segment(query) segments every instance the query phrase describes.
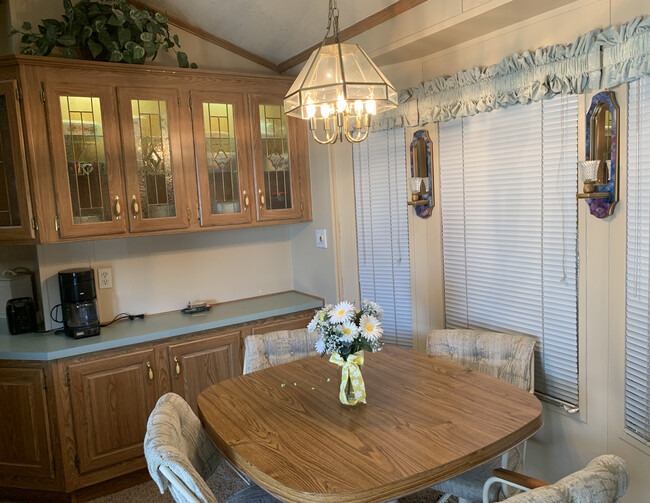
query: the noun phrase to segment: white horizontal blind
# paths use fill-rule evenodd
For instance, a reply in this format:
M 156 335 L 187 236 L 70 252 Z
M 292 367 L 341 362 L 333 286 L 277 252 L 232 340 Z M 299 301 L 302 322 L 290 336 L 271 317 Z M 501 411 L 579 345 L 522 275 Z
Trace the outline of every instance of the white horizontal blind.
M 441 197 L 446 324 L 450 328 L 480 328 L 533 335 L 539 340 L 536 364 L 536 389 L 540 394 L 567 404 L 578 405 L 577 362 L 577 204 L 575 196 L 577 185 L 577 97 L 560 96 L 550 100 L 516 106 L 440 124 Z
M 627 432 L 650 447 L 650 374 L 649 370 L 650 350 L 650 297 L 649 293 L 650 247 L 650 201 L 648 195 L 650 188 L 650 143 L 647 138 L 650 133 L 650 78 L 645 77 L 630 84 L 629 91 L 627 174 L 626 263 L 626 316 L 625 427 Z
M 405 134 L 404 129 L 398 128 L 369 134 L 365 141 L 354 145 L 353 151 L 360 293 L 362 298 L 375 301 L 384 309 L 385 315 L 382 321 L 384 342 L 412 349 L 412 332 L 409 248 L 407 214 L 407 174 Z

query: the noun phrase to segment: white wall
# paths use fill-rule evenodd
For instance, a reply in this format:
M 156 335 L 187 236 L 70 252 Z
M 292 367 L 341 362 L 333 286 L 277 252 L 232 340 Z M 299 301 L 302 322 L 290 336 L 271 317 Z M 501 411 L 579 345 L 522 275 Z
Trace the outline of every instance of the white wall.
M 624 312 L 625 214 L 625 130 L 626 85 L 616 90 L 621 112 L 620 152 L 623 171 L 620 203 L 612 217 L 600 220 L 590 216 L 585 202 L 579 201 L 579 249 L 581 262 L 579 292 L 580 414 L 569 415 L 555 406 L 544 405 L 544 428 L 528 443 L 527 472 L 542 479 L 554 481 L 571 472 L 580 469 L 594 457 L 604 453 L 618 454 L 628 461 L 631 471 L 631 485 L 622 502 L 635 503 L 650 501 L 650 451 L 623 433 Z M 418 60 L 382 68 L 387 76 L 399 88 L 417 86 L 420 82 L 473 67 L 493 64 L 516 52 L 559 43 L 571 43 L 576 37 L 596 28 L 628 21 L 639 15 L 650 14 L 650 2 L 638 0 L 580 0 L 567 6 Z M 438 203 L 431 217 L 424 220 L 409 215 L 413 298 L 414 302 L 414 346 L 422 351 L 428 330 L 444 327 L 440 212 Z M 335 180 L 336 187 L 352 183 L 350 159 L 337 154 L 334 172 L 343 180 Z M 352 239 L 340 241 L 339 262 L 353 259 Z M 349 211 L 349 202 L 335 199 L 335 213 Z M 437 145 L 437 126 L 428 124 L 433 143 Z M 434 169 L 436 201 L 439 201 L 437 160 Z M 355 222 L 347 221 L 347 228 L 341 231 L 342 236 L 350 236 Z M 588 109 L 591 96 L 583 96 L 582 110 Z M 580 135 L 584 139 L 584 118 Z

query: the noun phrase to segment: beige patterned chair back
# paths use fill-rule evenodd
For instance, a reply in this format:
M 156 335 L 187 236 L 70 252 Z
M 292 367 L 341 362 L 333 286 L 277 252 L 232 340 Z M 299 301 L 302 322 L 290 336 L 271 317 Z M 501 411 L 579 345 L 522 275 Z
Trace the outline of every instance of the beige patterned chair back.
M 304 327 L 303 329 L 285 330 L 253 335 L 246 337 L 243 373 L 245 374 L 266 368 L 312 356 L 317 355 L 314 346 L 318 336 L 315 332 L 310 334 Z
M 495 332 L 464 329 L 447 329 L 445 330 L 433 330 L 429 335 L 427 341 L 427 352 L 432 355 L 444 358 L 487 374 L 531 392 L 534 387 L 534 349 L 536 342 L 533 337 Z
M 625 493 L 629 483 L 629 470 L 624 460 L 617 456 L 611 455 L 604 455 L 596 458 L 589 463 L 586 468 L 569 475 L 554 484 L 518 494 L 504 501 L 510 503 L 616 503 Z

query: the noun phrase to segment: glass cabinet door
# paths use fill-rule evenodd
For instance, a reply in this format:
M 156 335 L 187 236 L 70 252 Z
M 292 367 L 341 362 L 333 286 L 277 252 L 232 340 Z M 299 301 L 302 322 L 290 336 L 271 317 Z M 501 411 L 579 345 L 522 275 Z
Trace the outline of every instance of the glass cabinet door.
M 251 189 L 252 160 L 250 151 L 248 123 L 246 119 L 246 110 L 243 95 L 232 93 L 222 93 L 192 92 L 192 108 L 194 139 L 198 172 L 201 226 L 248 223 L 252 221 L 255 198 Z
M 46 86 L 46 100 L 57 197 L 57 207 L 60 237 L 77 237 L 126 233 L 126 204 L 123 186 L 120 140 L 117 118 L 117 110 L 112 86 L 60 85 Z
M 32 217 L 22 137 L 22 126 L 17 91 L 17 86 L 15 81 L 0 82 L 0 240 L 32 240 L 35 236 L 32 227 Z
M 305 172 L 307 149 L 306 144 L 300 145 L 305 138 L 304 124 L 298 119 L 287 117 L 283 111 L 283 96 L 250 95 L 253 141 L 253 152 L 255 164 L 257 218 L 261 221 L 269 220 L 300 219 L 303 213 L 304 203 L 301 191 L 301 177 Z
M 160 90 L 150 91 L 146 89 L 128 88 L 120 88 L 118 93 L 124 153 L 125 171 L 130 227 L 132 231 L 140 231 L 185 228 L 189 225 L 189 211 L 186 207 L 180 137 L 179 99 L 176 90 Z

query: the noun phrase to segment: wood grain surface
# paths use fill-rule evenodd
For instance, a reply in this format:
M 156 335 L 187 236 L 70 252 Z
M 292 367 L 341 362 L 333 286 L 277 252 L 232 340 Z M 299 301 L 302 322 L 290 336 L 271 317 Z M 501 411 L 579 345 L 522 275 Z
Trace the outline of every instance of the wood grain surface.
M 220 382 L 202 392 L 198 400 L 199 415 L 209 435 L 227 458 L 257 483 L 278 497 L 289 502 L 373 502 L 393 499 L 454 476 L 502 453 L 530 436 L 542 426 L 541 404 L 533 395 L 499 380 L 445 360 L 387 346 L 381 352 L 367 354 L 362 371 L 366 385 L 367 403 L 353 407 L 341 405 L 338 398 L 340 371 L 328 358 L 312 357 Z

